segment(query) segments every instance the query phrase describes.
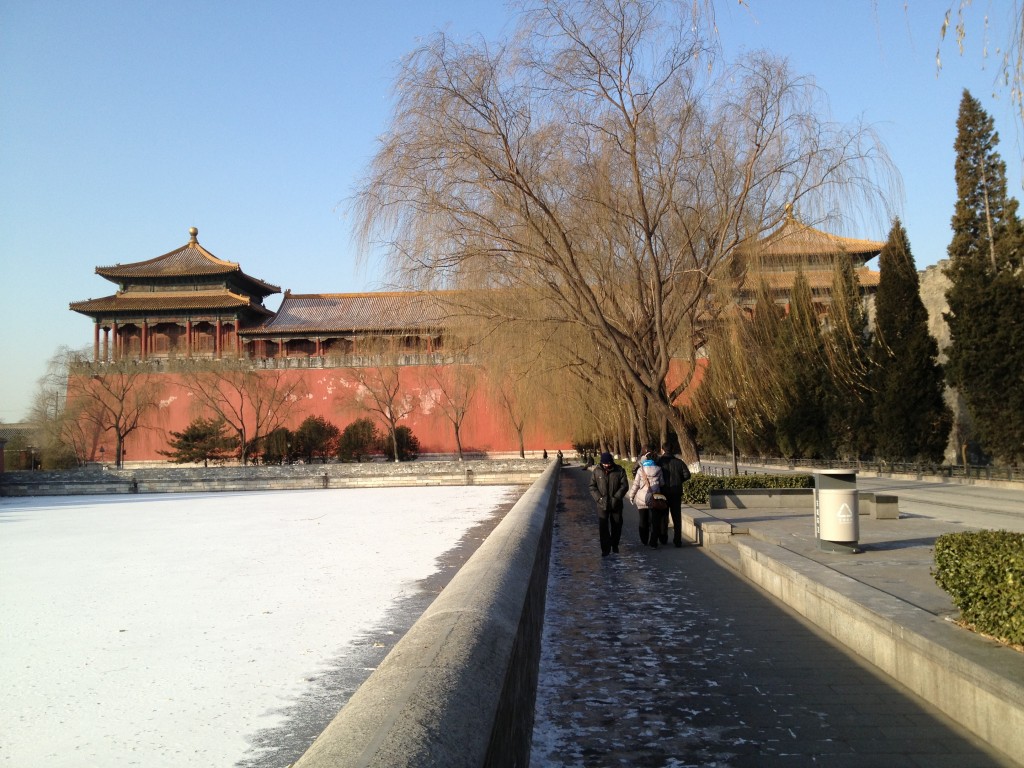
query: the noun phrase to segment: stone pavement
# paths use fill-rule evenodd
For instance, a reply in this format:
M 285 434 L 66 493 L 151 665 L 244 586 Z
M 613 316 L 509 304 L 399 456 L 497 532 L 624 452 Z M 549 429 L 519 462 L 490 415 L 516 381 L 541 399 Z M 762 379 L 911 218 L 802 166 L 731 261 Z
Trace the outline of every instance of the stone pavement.
M 531 766 L 811 766 L 958 766 L 1012 766 L 1022 764 L 996 751 L 913 693 L 851 654 L 830 637 L 742 577 L 728 565 L 728 546 L 649 549 L 639 544 L 635 511 L 627 504 L 621 554 L 601 558 L 586 469 L 563 469 L 552 557 Z M 923 520 L 861 521 L 861 541 L 870 556 L 818 552 L 813 539 L 813 516 L 804 510 L 715 510 L 714 514 L 754 537 L 794 551 L 939 616 L 954 612 L 946 596 L 930 581 L 930 546 L 942 525 Z M 996 664 L 1015 652 L 989 644 Z

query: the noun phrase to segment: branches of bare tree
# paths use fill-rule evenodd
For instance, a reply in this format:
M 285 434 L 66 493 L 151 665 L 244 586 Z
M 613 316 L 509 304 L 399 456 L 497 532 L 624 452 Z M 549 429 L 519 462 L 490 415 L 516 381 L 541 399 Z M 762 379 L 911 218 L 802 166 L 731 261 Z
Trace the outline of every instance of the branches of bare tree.
M 221 419 L 238 437 L 241 462 L 245 465 L 262 437 L 285 425 L 292 413 L 296 402 L 307 393 L 301 377 L 290 376 L 287 371 L 272 369 L 262 370 L 254 368 L 246 359 L 226 359 L 217 361 L 195 361 L 182 367 L 182 374 L 199 410 L 211 412 Z
M 37 382 L 37 389 L 29 415 L 34 434 L 33 439 L 42 452 L 41 460 L 44 468 L 53 468 L 84 463 L 94 456 L 100 444 L 102 431 L 95 423 L 78 419 L 77 415 L 88 403 L 68 399 L 68 383 L 72 367 L 88 360 L 87 350 L 75 350 L 62 345 L 49 360 L 45 373 Z
M 1011 101 L 1017 107 L 1018 126 L 1024 128 L 1024 6 L 1018 0 L 1014 0 L 1004 11 L 1005 17 L 996 20 L 996 28 L 1006 32 L 1005 39 L 996 41 L 995 52 L 1000 57 L 997 84 L 1008 89 Z M 942 69 L 942 46 L 951 29 L 960 55 L 964 54 L 964 42 L 968 36 L 967 10 L 973 5 L 973 0 L 959 0 L 948 5 L 942 20 L 936 54 L 936 68 Z M 990 50 L 989 37 L 992 28 L 988 14 L 984 16 L 983 43 L 983 55 L 987 58 Z
M 423 367 L 423 387 L 443 413 L 452 426 L 459 462 L 464 460 L 461 430 L 478 384 L 478 367 L 474 365 L 460 364 L 455 359 L 449 359 L 442 364 Z
M 349 369 L 346 374 L 357 387 L 356 400 L 367 411 L 379 417 L 388 430 L 393 449 L 394 461 L 398 463 L 400 455 L 397 433 L 398 423 L 415 409 L 417 400 L 411 393 L 403 391 L 398 366 L 382 362 L 376 366 Z
M 112 364 L 75 364 L 68 377 L 68 399 L 77 421 L 86 435 L 92 430 L 112 433 L 115 441 L 114 461 L 118 469 L 123 465 L 124 441 L 129 435 L 147 424 L 149 414 L 158 410 L 160 388 L 150 368 L 135 361 L 122 361 Z
M 826 119 L 812 82 L 791 75 L 785 63 L 759 52 L 723 71 L 685 3 L 548 0 L 524 11 L 518 33 L 502 44 L 458 43 L 441 33 L 407 57 L 397 84 L 397 110 L 355 202 L 363 243 L 388 242 L 396 270 L 416 286 L 502 289 L 508 300 L 491 302 L 486 313 L 492 323 L 523 321 L 580 329 L 602 353 L 632 397 L 678 434 L 687 460 L 696 458 L 677 400 L 694 375 L 702 328 L 723 308 L 710 301 L 717 283 L 737 277 L 729 267 L 736 253 L 783 222 L 787 205 L 797 203 L 805 220 L 836 213 L 839 201 L 877 205 L 890 178 L 886 155 L 868 127 L 835 125 Z M 689 371 L 670 390 L 666 383 L 673 358 L 687 362 Z

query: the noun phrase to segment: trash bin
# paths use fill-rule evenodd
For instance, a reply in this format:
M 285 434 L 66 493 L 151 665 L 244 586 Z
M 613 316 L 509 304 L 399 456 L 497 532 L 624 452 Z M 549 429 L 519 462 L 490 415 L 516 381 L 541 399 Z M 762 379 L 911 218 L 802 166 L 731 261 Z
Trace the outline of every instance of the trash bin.
M 848 470 L 830 470 L 815 472 L 815 535 L 820 549 L 833 552 L 857 553 L 861 551 L 859 547 L 859 523 L 858 494 L 856 482 L 856 472 Z

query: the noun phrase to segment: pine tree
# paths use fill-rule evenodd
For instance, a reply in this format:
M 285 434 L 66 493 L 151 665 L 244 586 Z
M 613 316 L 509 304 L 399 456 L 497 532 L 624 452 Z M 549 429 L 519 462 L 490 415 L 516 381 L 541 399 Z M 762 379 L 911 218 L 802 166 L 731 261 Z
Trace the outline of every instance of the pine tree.
M 992 118 L 981 108 L 980 103 L 965 91 L 960 105 L 955 166 L 958 197 L 952 219 L 953 237 L 948 250 L 950 259 L 946 272 L 952 283 L 947 295 L 949 310 L 946 316 L 951 338 L 946 369 L 950 384 L 958 389 L 973 418 L 980 444 L 1004 462 L 1017 462 L 1024 456 L 1024 346 L 1020 319 L 1024 314 L 1024 287 L 1021 266 L 1024 255 L 1024 237 L 1017 213 L 1017 201 L 1007 196 L 1005 165 L 995 148 L 999 140 Z
M 776 423 L 779 446 L 783 455 L 790 458 L 830 458 L 834 452 L 829 432 L 826 404 L 828 372 L 825 352 L 810 288 L 806 277 L 801 270 L 794 280 L 788 317 L 782 325 L 779 340 L 779 360 L 788 361 L 788 377 L 783 383 L 784 401 L 777 414 Z
M 872 354 L 871 382 L 874 395 L 873 420 L 876 456 L 889 461 L 941 461 L 952 424 L 952 415 L 943 398 L 943 373 L 938 361 L 938 344 L 928 331 L 928 315 L 919 293 L 919 279 L 905 230 L 898 218 L 893 225 L 879 259 L 880 281 L 875 301 L 876 317 Z
M 158 452 L 168 457 L 175 463 L 202 463 L 207 467 L 210 461 L 223 462 L 233 455 L 237 449 L 237 441 L 226 433 L 227 428 L 224 421 L 216 418 L 206 419 L 200 417 L 192 421 L 183 432 L 170 432 L 171 438 L 168 443 L 172 450 Z
M 868 322 L 857 277 L 851 259 L 841 255 L 836 259 L 828 317 L 829 329 L 825 345 L 831 379 L 827 405 L 830 435 L 837 454 L 845 458 L 856 458 L 866 453 L 872 431 L 870 423 L 870 388 L 867 381 L 869 349 Z

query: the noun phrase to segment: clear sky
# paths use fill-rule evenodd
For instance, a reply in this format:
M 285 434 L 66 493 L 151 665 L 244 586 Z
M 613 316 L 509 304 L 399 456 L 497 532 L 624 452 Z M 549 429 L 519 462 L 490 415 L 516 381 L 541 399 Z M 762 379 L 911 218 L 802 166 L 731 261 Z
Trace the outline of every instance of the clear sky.
M 23 419 L 47 361 L 59 346 L 92 347 L 92 320 L 68 310 L 68 302 L 109 295 L 117 288 L 94 273 L 95 267 L 151 259 L 185 244 L 192 225 L 206 249 L 260 279 L 300 293 L 375 290 L 387 282 L 377 268 L 358 270 L 345 207 L 386 126 L 397 60 L 438 28 L 460 37 L 478 33 L 491 40 L 512 30 L 513 14 L 501 0 L 321 0 L 230 2 L 226 0 L 58 2 L 54 0 L 0 0 L 0 272 L 4 291 L 0 303 L 0 421 Z M 976 0 L 968 13 L 968 40 L 962 57 L 951 39 L 943 47 L 943 69 L 937 76 L 935 58 L 946 0 L 748 0 L 749 9 L 721 0 L 717 18 L 727 57 L 762 46 L 790 59 L 795 71 L 812 76 L 828 95 L 835 120 L 863 119 L 876 127 L 902 175 L 905 197 L 893 203 L 904 221 L 919 269 L 944 257 L 955 196 L 952 146 L 960 94 L 966 86 L 995 119 L 1013 194 L 1020 196 L 1021 147 L 1007 91 L 996 91 L 998 56 L 982 54 L 1005 42 L 1012 0 Z M 858 236 L 884 240 L 888 227 L 881 222 Z

